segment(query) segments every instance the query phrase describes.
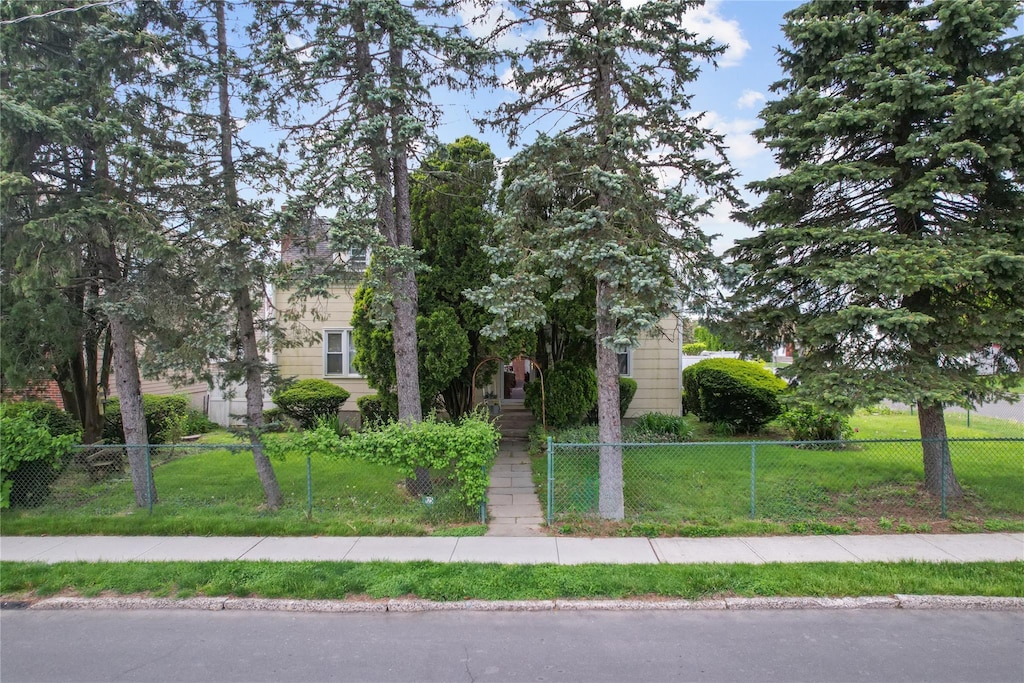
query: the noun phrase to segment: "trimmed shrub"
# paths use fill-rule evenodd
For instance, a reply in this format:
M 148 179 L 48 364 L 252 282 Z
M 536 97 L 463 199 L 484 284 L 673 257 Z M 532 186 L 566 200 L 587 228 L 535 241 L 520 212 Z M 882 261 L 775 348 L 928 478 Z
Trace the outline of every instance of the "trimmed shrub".
M 779 395 L 787 386 L 785 382 L 758 363 L 735 359 L 711 358 L 690 366 L 683 371 L 684 403 L 689 412 L 696 414 L 702 421 L 731 426 L 742 432 L 753 432 L 782 413 Z
M 50 486 L 66 462 L 72 447 L 80 438 L 78 430 L 69 434 L 53 435 L 47 424 L 49 411 L 34 412 L 20 407 L 10 411 L 10 405 L 2 404 L 0 410 L 0 508 L 38 506 L 49 497 Z
M 597 403 L 597 381 L 595 372 L 591 368 L 568 361 L 560 361 L 543 375 L 546 419 L 549 427 L 559 428 L 580 425 Z M 527 383 L 525 391 L 525 407 L 531 411 L 539 422 L 542 417 L 542 402 L 541 381 Z
M 634 379 L 626 377 L 619 377 L 619 414 L 620 418 L 624 417 L 637 391 L 638 387 L 637 383 Z M 586 424 L 597 424 L 599 418 L 596 402 L 595 405 L 588 414 L 586 420 Z
M 273 396 L 273 401 L 284 413 L 297 420 L 303 429 L 314 429 L 318 418 L 335 416 L 340 408 L 350 396 L 349 392 L 343 388 L 323 379 L 304 379 L 276 392 Z
M 209 431 L 215 426 L 200 412 L 192 408 L 189 397 L 185 395 L 158 395 L 146 394 L 142 397 L 144 414 L 149 443 L 154 444 L 161 444 L 187 434 Z M 109 443 L 124 443 L 123 425 L 119 401 L 116 397 L 106 402 L 104 417 L 103 439 Z
M 792 439 L 798 441 L 843 441 L 849 439 L 854 434 L 847 417 L 839 413 L 821 408 L 809 402 L 801 401 L 787 407 L 778 420 L 781 425 L 785 427 Z M 829 444 L 820 444 L 821 447 L 827 448 Z
M 700 342 L 695 342 L 691 343 L 685 344 L 682 347 L 683 354 L 693 356 L 700 355 L 703 351 L 707 350 L 707 344 Z
M 389 402 L 375 394 L 361 397 L 356 401 L 361 418 L 362 430 L 374 430 L 396 421 L 397 417 L 390 408 Z
M 636 434 L 650 435 L 654 441 L 667 437 L 676 440 L 683 441 L 688 439 L 692 436 L 694 429 L 685 419 L 679 416 L 650 412 L 640 416 L 631 427 Z

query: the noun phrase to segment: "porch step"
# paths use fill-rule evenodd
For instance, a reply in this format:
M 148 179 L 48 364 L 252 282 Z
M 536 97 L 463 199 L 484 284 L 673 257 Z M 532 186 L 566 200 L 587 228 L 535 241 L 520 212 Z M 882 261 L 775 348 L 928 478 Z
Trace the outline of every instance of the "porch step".
M 532 413 L 520 405 L 504 405 L 497 421 L 499 429 L 504 439 L 527 439 L 530 430 L 537 422 Z

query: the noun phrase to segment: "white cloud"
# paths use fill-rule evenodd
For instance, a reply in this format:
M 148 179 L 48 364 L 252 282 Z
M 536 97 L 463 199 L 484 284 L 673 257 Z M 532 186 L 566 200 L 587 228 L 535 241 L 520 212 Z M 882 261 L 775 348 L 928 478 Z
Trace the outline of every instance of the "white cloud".
M 726 120 L 716 112 L 707 112 L 702 123 L 711 127 L 714 132 L 724 136 L 729 160 L 734 163 L 746 161 L 766 152 L 766 148 L 761 145 L 751 133 L 761 125 L 757 119 L 740 119 Z
M 745 89 L 736 104 L 738 108 L 743 109 L 756 107 L 760 103 L 766 101 L 766 96 L 762 93 L 753 90 Z
M 729 45 L 718 61 L 719 66 L 724 67 L 738 66 L 751 46 L 743 37 L 739 23 L 735 20 L 727 20 L 719 14 L 721 0 L 709 0 L 706 4 L 686 13 L 683 18 L 683 27 L 696 34 L 700 38 L 714 38 L 717 42 Z

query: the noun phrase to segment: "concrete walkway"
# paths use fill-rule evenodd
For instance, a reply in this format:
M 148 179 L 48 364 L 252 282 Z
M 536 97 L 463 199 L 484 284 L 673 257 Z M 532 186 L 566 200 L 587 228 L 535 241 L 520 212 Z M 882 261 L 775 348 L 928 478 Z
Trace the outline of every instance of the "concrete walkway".
M 545 535 L 542 528 L 544 521 L 543 513 L 532 478 L 530 459 L 527 453 L 527 441 L 518 439 L 503 439 L 499 448 L 499 452 L 490 472 L 490 486 L 487 493 L 488 530 L 486 536 L 517 537 L 537 537 Z
M 235 560 L 306 561 L 366 561 L 370 560 L 460 562 L 516 564 L 640 564 L 852 562 L 919 560 L 933 562 L 1024 561 L 1024 533 L 938 535 L 934 534 L 683 538 L 462 537 L 91 537 L 0 537 L 0 560 L 53 563 L 71 561 L 212 561 Z

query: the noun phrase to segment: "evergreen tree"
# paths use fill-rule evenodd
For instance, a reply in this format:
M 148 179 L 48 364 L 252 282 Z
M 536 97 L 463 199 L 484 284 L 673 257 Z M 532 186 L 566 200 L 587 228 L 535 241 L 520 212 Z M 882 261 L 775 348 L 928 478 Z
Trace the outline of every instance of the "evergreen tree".
M 148 318 L 147 299 L 170 296 L 162 265 L 174 252 L 165 232 L 159 186 L 180 172 L 176 149 L 163 134 L 166 124 L 152 108 L 145 90 L 150 84 L 162 41 L 150 28 L 163 20 L 159 6 L 139 5 L 133 12 L 86 4 L 70 12 L 5 24 L 0 35 L 2 49 L 3 135 L 0 147 L 2 206 L 5 311 L 25 313 L 25 306 L 45 306 L 46 317 L 36 329 L 19 324 L 18 342 L 39 342 L 39 334 L 49 337 L 57 379 L 62 379 L 88 429 L 95 430 L 97 392 L 111 364 L 116 378 L 136 503 L 142 507 L 156 498 L 143 444 L 148 441 L 142 405 L 136 344 Z M 6 21 L 37 14 L 50 7 L 46 2 L 5 3 L 0 14 Z M 31 359 L 39 368 L 39 357 L 31 350 L 12 351 L 5 338 L 5 360 Z M 108 332 L 110 355 L 95 356 Z M 70 324 L 67 344 L 60 341 L 62 323 Z M 69 375 L 60 368 L 70 365 Z
M 784 32 L 791 46 L 780 51 L 786 77 L 772 87 L 779 97 L 765 106 L 758 138 L 773 150 L 783 173 L 750 185 L 765 201 L 743 218 L 762 233 L 739 243 L 732 253 L 741 277 L 733 303 L 740 329 L 765 350 L 792 340 L 798 348 L 791 371 L 805 392 L 845 410 L 886 398 L 917 403 L 927 488 L 935 494 L 960 495 L 946 443 L 943 405 L 1006 396 L 1008 384 L 1019 380 L 1024 350 L 1024 106 L 1024 41 L 1010 34 L 1022 9 L 1015 3 L 942 0 L 934 2 L 810 2 L 787 14 Z M 979 374 L 979 356 L 990 360 L 996 374 Z
M 498 318 L 487 330 L 494 336 L 506 335 L 510 326 L 534 328 L 543 322 L 544 309 L 538 294 L 557 281 L 556 299 L 573 299 L 591 285 L 595 291 L 594 336 L 597 356 L 599 437 L 606 444 L 621 443 L 617 353 L 638 343 L 639 334 L 653 328 L 687 296 L 703 284 L 702 268 L 708 264 L 707 240 L 695 224 L 710 206 L 692 193 L 698 190 L 720 198 L 734 195 L 719 138 L 700 123 L 700 116 L 688 113 L 690 97 L 685 88 L 698 74 L 697 60 L 712 60 L 722 49 L 683 28 L 683 15 L 700 3 L 681 0 L 647 2 L 628 7 L 618 0 L 526 0 L 514 4 L 521 17 L 514 24 L 535 24 L 538 33 L 513 66 L 512 80 L 520 98 L 498 108 L 495 119 L 515 142 L 526 125 L 551 112 L 559 118 L 560 133 L 539 137 L 512 160 L 508 171 L 515 179 L 506 187 L 503 212 L 494 234 L 494 257 L 513 271 L 480 291 L 477 300 Z M 600 455 L 600 515 L 614 519 L 623 518 L 621 448 L 604 445 Z M 579 202 L 564 204 L 558 198 L 580 196 Z
M 398 412 L 400 420 L 420 420 L 422 412 L 418 370 L 416 253 L 413 249 L 409 160 L 418 146 L 430 139 L 440 111 L 430 98 L 432 87 L 457 87 L 476 78 L 489 55 L 454 29 L 443 28 L 456 8 L 448 2 L 423 2 L 411 6 L 395 1 L 311 2 L 279 3 L 269 0 L 258 4 L 253 33 L 260 39 L 260 59 L 274 66 L 275 75 L 255 84 L 262 87 L 271 112 L 301 140 L 295 148 L 302 162 L 297 178 L 297 192 L 289 213 L 306 218 L 318 209 L 338 211 L 331 224 L 335 247 L 341 250 L 370 245 L 374 253 L 370 271 L 375 323 L 391 323 L 397 380 Z

